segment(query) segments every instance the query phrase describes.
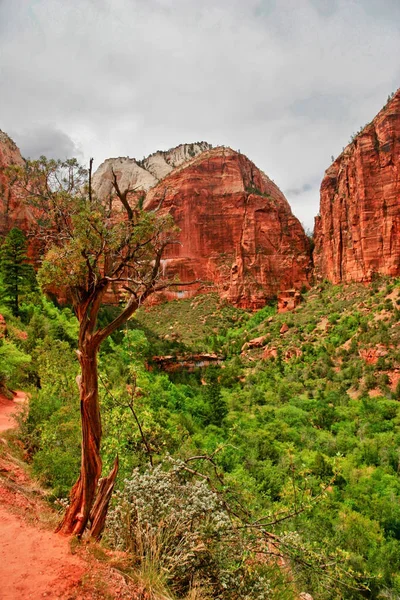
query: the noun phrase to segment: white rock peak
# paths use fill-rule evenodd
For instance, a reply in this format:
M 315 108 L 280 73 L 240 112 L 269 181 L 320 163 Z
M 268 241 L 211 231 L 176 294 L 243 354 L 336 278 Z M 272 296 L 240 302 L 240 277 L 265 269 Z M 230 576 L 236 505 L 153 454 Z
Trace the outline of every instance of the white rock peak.
M 121 189 L 128 189 L 142 190 L 146 192 L 153 187 L 176 168 L 190 161 L 195 157 L 204 152 L 211 149 L 211 145 L 204 141 L 188 144 L 182 144 L 167 151 L 158 151 L 141 160 L 127 157 L 112 158 L 108 159 L 101 164 L 93 176 L 93 188 L 100 198 L 104 198 L 110 196 L 113 190 L 112 182 L 113 176 L 113 170 L 116 175 L 118 183 Z

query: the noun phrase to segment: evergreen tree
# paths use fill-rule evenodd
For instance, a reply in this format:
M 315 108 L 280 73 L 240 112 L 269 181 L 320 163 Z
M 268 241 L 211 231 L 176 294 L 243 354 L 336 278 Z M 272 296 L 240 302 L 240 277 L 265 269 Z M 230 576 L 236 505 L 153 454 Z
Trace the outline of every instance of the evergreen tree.
M 24 234 L 19 228 L 13 228 L 8 234 L 0 248 L 0 272 L 2 279 L 2 299 L 4 303 L 10 306 L 14 315 L 19 316 L 20 300 L 22 295 L 32 290 L 36 287 L 36 281 L 33 267 L 28 263 L 27 250 L 27 242 Z
M 208 370 L 206 377 L 206 382 L 207 384 L 204 391 L 205 397 L 207 404 L 207 411 L 206 420 L 207 424 L 212 424 L 221 427 L 223 420 L 227 415 L 228 411 L 226 403 L 221 393 L 221 387 L 218 376 L 219 375 L 218 371 L 211 367 Z

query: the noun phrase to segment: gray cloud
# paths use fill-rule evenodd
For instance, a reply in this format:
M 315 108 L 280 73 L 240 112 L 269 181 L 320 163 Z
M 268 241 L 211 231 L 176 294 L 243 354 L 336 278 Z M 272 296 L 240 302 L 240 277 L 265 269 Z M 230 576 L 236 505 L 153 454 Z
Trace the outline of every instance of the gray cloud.
M 26 158 L 36 159 L 43 155 L 49 158 L 57 158 L 64 159 L 72 157 L 83 158 L 82 152 L 78 145 L 65 133 L 52 127 L 41 126 L 37 128 L 24 131 L 16 131 L 10 130 L 10 134 L 20 149 L 22 155 Z
M 226 144 L 245 153 L 284 190 L 302 190 L 305 182 L 317 182 L 311 189 L 287 196 L 296 215 L 310 227 L 319 208 L 318 187 L 331 156 L 339 154 L 353 132 L 372 118 L 385 102 L 388 94 L 399 87 L 400 69 L 395 57 L 400 55 L 400 2 L 394 0 L 210 0 L 72 0 L 28 0 L 24 2 L 0 2 L 0 127 L 25 146 L 24 154 L 37 153 L 46 148 L 52 153 L 82 150 L 84 160 L 94 155 L 97 165 L 108 156 L 141 156 L 185 142 L 205 139 L 214 145 Z
M 337 11 L 339 7 L 339 2 L 336 0 L 311 0 L 311 5 L 320 15 L 328 17 L 334 15 Z
M 310 192 L 315 186 L 315 184 L 313 185 L 309 183 L 304 183 L 301 187 L 297 188 L 293 188 L 285 190 L 285 195 L 289 197 L 290 196 L 294 197 L 296 196 L 300 196 L 307 192 Z
M 297 117 L 305 117 L 315 123 L 326 118 L 326 115 L 334 115 L 337 117 L 348 118 L 351 101 L 347 95 L 331 94 L 327 93 L 323 94 L 315 93 L 315 94 L 302 98 L 297 98 L 290 107 L 290 111 Z

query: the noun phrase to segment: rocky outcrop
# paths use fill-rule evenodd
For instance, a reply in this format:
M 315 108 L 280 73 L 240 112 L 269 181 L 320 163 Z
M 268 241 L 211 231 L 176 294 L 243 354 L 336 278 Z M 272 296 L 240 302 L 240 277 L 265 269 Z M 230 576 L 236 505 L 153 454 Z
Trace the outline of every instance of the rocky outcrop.
M 151 371 L 154 364 L 160 369 L 169 372 L 175 372 L 185 370 L 192 372 L 197 369 L 206 367 L 212 365 L 218 365 L 222 363 L 225 357 L 212 353 L 198 353 L 200 354 L 182 355 L 153 356 L 151 360 L 151 364 L 147 364 L 147 370 Z
M 21 200 L 12 184 L 13 175 L 6 170 L 12 165 L 22 166 L 24 161 L 17 146 L 8 135 L 0 130 L 0 236 L 5 235 L 13 227 L 18 227 L 25 230 L 30 217 L 27 208 L 22 205 L 20 201 Z
M 134 190 L 138 190 L 146 192 L 169 174 L 176 168 L 181 166 L 191 160 L 196 156 L 206 150 L 210 149 L 211 145 L 206 142 L 199 142 L 190 144 L 183 144 L 167 151 L 158 151 L 141 160 L 127 157 L 113 158 L 108 159 L 101 164 L 94 175 L 93 180 L 93 188 L 100 198 L 107 198 L 113 194 L 113 170 L 117 178 L 119 186 L 123 190 L 129 189 Z
M 303 352 L 299 348 L 295 347 L 289 347 L 281 354 L 281 358 L 286 362 L 287 362 L 293 358 L 297 358 L 301 356 Z M 264 360 L 277 359 L 279 355 L 277 346 L 266 346 L 263 351 L 262 358 Z
M 297 290 L 294 289 L 290 290 L 285 290 L 279 293 L 278 298 L 278 313 L 282 313 L 294 310 L 301 302 L 301 292 Z
M 177 275 L 181 282 L 200 280 L 196 286 L 186 287 L 182 285 L 177 292 L 169 292 L 170 297 L 185 297 L 201 291 L 217 290 L 222 298 L 241 307 L 256 309 L 264 305 L 266 301 L 283 289 L 300 288 L 308 283 L 310 264 L 308 240 L 299 222 L 293 215 L 287 201 L 278 187 L 245 156 L 227 148 L 216 148 L 203 152 L 181 168 L 177 168 L 147 193 L 144 207 L 150 210 L 162 205 L 162 210 L 170 212 L 180 230 L 178 243 L 170 246 L 165 255 L 163 266 L 172 275 Z
M 377 274 L 397 277 L 400 273 L 400 88 L 371 123 L 364 127 L 326 172 L 321 187 L 320 215 L 316 218 L 314 262 L 317 277 L 326 278 L 333 283 L 370 280 Z
M 378 363 L 379 358 L 386 356 L 388 353 L 387 347 L 382 344 L 376 344 L 375 346 L 367 348 L 363 348 L 359 350 L 359 355 L 367 364 L 374 365 Z
M 266 341 L 268 336 L 264 335 L 250 340 L 243 345 L 241 349 L 241 352 L 252 349 L 256 348 L 260 348 L 263 347 Z

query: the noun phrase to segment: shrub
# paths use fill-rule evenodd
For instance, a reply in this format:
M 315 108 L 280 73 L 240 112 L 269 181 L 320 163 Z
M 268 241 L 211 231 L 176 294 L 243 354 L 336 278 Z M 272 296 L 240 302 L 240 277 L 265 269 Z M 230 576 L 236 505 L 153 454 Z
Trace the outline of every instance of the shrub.
M 164 594 L 167 586 L 180 598 L 187 593 L 193 580 L 204 590 L 213 590 L 212 596 L 222 599 L 262 600 L 273 597 L 271 582 L 268 575 L 272 574 L 273 566 L 258 565 L 254 556 L 249 560 L 251 556 L 249 549 L 245 549 L 244 539 L 234 526 L 218 494 L 211 490 L 206 481 L 189 477 L 183 462 L 168 458 L 165 463 L 149 469 L 142 475 L 137 468 L 130 479 L 125 480 L 124 490 L 116 493 L 116 504 L 109 514 L 106 529 L 106 539 L 115 548 L 129 551 L 139 572 L 145 574 L 153 573 L 153 580 L 159 581 L 164 578 Z
M 31 361 L 31 357 L 23 352 L 11 341 L 0 338 L 0 387 L 8 385 L 11 386 L 20 383 L 24 376 L 24 370 Z

